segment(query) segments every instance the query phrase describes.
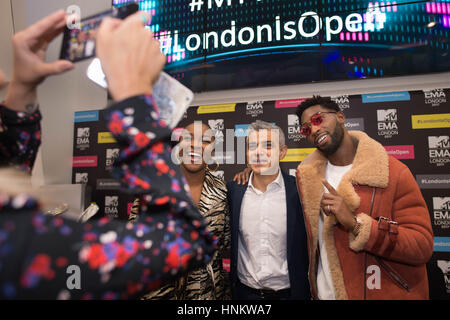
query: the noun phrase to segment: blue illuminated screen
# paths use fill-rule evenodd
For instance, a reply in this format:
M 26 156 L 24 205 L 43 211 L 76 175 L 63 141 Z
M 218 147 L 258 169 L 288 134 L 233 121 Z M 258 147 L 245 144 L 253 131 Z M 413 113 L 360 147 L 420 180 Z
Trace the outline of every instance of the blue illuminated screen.
M 126 0 L 113 0 L 113 6 L 122 6 L 131 2 L 137 2 L 142 10 L 150 12 L 153 20 L 147 26 L 161 43 L 162 52 L 167 56 L 166 71 L 196 92 L 323 81 L 380 77 L 449 71 L 450 0 L 434 1 L 389 1 L 381 2 L 354 0 L 347 1 L 331 0 L 290 1 L 284 0 Z

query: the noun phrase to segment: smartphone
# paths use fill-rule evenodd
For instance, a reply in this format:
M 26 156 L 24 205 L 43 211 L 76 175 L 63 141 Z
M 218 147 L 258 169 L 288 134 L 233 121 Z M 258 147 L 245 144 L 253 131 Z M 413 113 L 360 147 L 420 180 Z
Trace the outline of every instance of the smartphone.
M 62 45 L 60 55 L 60 59 L 68 60 L 72 62 L 76 62 L 95 57 L 95 38 L 97 29 L 105 17 L 113 17 L 121 19 L 124 19 L 130 15 L 133 14 L 139 10 L 139 6 L 136 2 L 131 4 L 117 8 L 115 7 L 112 9 L 80 20 L 79 28 L 74 28 L 70 29 L 66 25 L 64 32 Z
M 153 96 L 159 109 L 160 117 L 171 129 L 175 128 L 188 108 L 194 97 L 193 92 L 171 76 L 162 71 L 159 77 L 153 88 Z M 100 60 L 96 57 L 87 68 L 87 77 L 92 81 L 103 88 L 107 89 L 107 81 L 102 69 Z

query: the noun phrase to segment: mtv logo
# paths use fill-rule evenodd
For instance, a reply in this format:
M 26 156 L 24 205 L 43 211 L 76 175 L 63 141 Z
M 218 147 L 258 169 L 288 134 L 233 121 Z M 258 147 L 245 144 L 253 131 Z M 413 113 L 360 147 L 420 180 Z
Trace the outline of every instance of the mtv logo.
M 118 196 L 105 196 L 105 206 L 110 207 L 117 207 L 118 205 Z
M 397 109 L 385 109 L 387 110 L 380 109 L 382 110 L 377 110 L 377 118 L 379 122 L 386 122 L 393 121 L 397 121 Z
M 450 293 L 450 261 L 442 260 L 437 260 L 437 265 L 442 272 L 443 273 L 446 286 L 447 292 Z
M 88 180 L 88 173 L 76 173 L 75 178 L 75 183 L 86 184 L 87 184 Z
M 114 149 L 107 149 L 106 152 L 106 158 L 109 159 L 116 159 L 119 155 L 120 149 L 116 148 Z
M 217 119 L 215 120 L 208 120 L 208 123 L 211 129 L 214 130 L 224 130 L 224 119 Z
M 88 138 L 90 135 L 90 128 L 78 128 L 77 131 L 77 137 L 80 138 Z
M 300 122 L 298 116 L 295 114 L 288 114 L 288 125 L 291 126 L 299 126 L 300 124 Z
M 428 139 L 429 144 L 429 148 L 434 149 L 449 149 L 450 147 L 450 141 L 449 136 L 429 136 Z
M 219 170 L 212 172 L 211 170 L 211 174 L 218 178 L 223 180 L 224 178 L 224 171 L 220 170 Z
M 433 206 L 434 210 L 445 211 L 446 211 L 450 210 L 450 197 L 433 197 Z

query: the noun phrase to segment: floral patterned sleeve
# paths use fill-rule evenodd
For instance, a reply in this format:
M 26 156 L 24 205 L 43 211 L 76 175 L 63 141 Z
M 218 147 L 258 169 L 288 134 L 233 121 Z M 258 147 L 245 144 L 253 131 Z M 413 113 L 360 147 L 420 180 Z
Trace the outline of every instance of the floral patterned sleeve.
M 126 191 L 140 196 L 141 202 L 140 214 L 135 223 L 104 218 L 82 224 L 64 218 L 45 216 L 39 213 L 33 200 L 20 196 L 11 199 L 0 195 L 0 298 L 14 299 L 18 298 L 61 299 L 125 299 L 138 298 L 144 293 L 155 289 L 167 281 L 171 281 L 190 270 L 200 267 L 209 262 L 217 246 L 217 239 L 207 231 L 205 222 L 184 190 L 184 182 L 178 167 L 170 161 L 170 149 L 167 142 L 171 132 L 158 118 L 158 112 L 150 96 L 140 96 L 122 102 L 105 110 L 109 128 L 122 146 L 122 150 L 113 170 L 114 176 L 121 180 L 122 186 Z
M 30 115 L 22 112 L 16 112 L 7 108 L 7 107 L 0 105 L 0 165 L 17 166 L 22 169 L 31 172 L 41 141 L 40 121 L 41 117 L 39 110 Z

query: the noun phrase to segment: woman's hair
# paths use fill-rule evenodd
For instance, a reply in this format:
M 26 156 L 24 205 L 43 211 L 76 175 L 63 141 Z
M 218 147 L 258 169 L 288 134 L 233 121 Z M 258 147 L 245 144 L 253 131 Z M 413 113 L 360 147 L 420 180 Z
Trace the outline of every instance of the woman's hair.
M 0 193 L 6 194 L 9 196 L 16 196 L 22 194 L 27 194 L 34 198 L 43 208 L 47 208 L 54 207 L 61 204 L 61 201 L 58 202 L 58 199 L 52 199 L 44 190 L 39 188 L 33 187 L 31 180 L 31 175 L 25 171 L 21 170 L 11 167 L 4 167 L 0 169 Z
M 33 188 L 32 187 L 31 178 L 30 174 L 21 170 L 15 168 L 9 167 L 0 168 L 0 192 L 6 193 L 10 195 L 17 195 L 23 193 L 31 193 Z

